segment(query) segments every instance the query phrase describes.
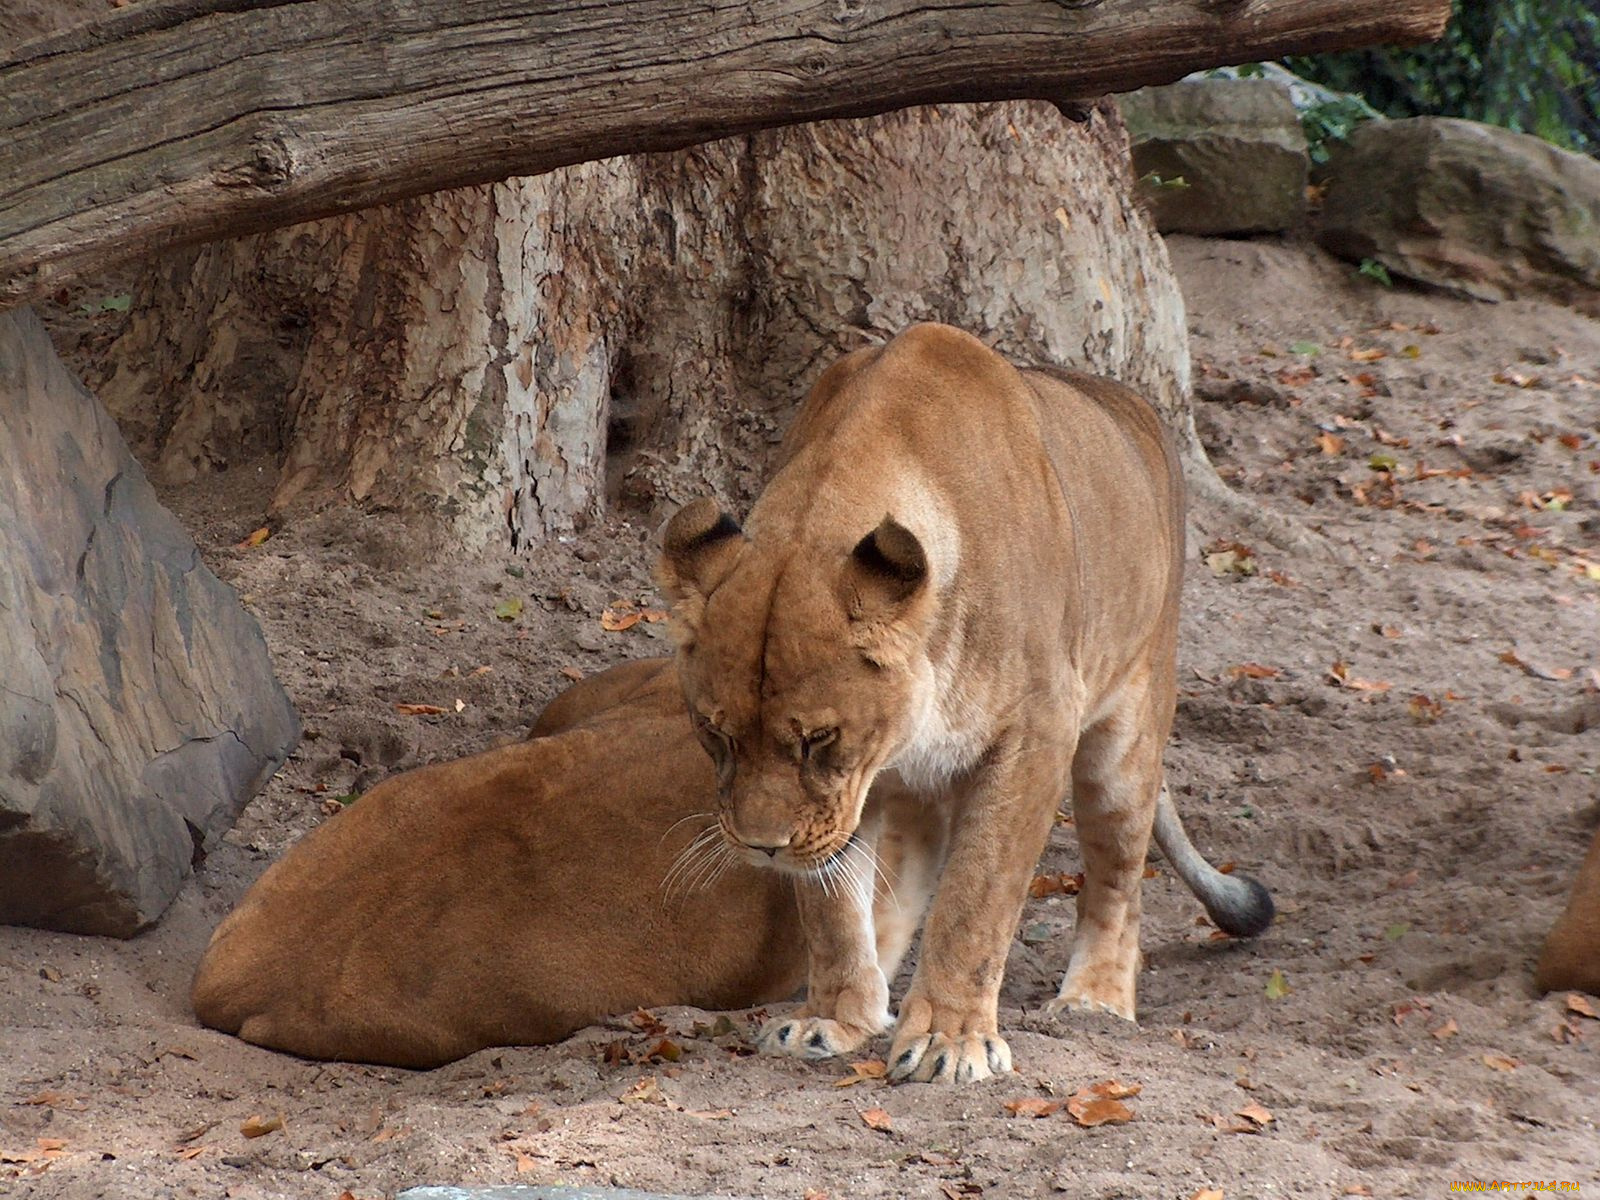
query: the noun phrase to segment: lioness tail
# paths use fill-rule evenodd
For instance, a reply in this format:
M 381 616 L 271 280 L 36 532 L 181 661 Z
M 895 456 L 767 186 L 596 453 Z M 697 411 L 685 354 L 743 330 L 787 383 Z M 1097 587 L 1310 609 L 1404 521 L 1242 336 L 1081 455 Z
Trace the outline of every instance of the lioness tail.
M 1235 937 L 1254 937 L 1265 931 L 1274 919 L 1275 907 L 1268 889 L 1255 879 L 1241 874 L 1224 874 L 1206 861 L 1191 843 L 1164 784 L 1158 799 L 1153 833 L 1156 843 L 1181 878 L 1201 902 L 1211 919 L 1219 929 Z

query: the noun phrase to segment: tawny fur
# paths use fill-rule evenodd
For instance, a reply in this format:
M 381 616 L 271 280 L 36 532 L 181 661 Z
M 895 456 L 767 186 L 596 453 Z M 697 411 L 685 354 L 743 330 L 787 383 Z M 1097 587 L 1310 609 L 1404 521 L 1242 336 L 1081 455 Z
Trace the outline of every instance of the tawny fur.
M 1565 910 L 1548 935 L 1536 967 L 1535 982 L 1541 991 L 1571 989 L 1600 995 L 1600 831 L 1596 836 L 1580 869 Z
M 791 882 L 737 863 L 708 888 L 686 884 L 667 899 L 662 885 L 677 856 L 709 824 L 715 796 L 711 768 L 692 737 L 670 660 L 622 665 L 571 688 L 546 709 L 531 741 L 392 777 L 301 840 L 267 871 L 215 933 L 194 980 L 193 1005 L 202 1023 L 264 1046 L 305 1056 L 429 1068 L 492 1045 L 549 1043 L 614 1013 L 663 1004 L 735 1009 L 791 996 L 805 975 Z
M 702 742 L 719 766 L 722 833 L 749 860 L 795 874 L 811 960 L 806 1004 L 763 1036 L 763 1049 L 811 1057 L 851 1051 L 888 1024 L 887 987 L 874 946 L 880 935 L 863 896 L 827 886 L 829 873 L 862 845 L 918 846 L 924 862 L 943 861 L 914 979 L 900 1007 L 889 1059 L 894 1078 L 963 1080 L 1009 1069 L 1010 1053 L 997 1031 L 997 1002 L 1004 965 L 1032 873 L 1060 803 L 1070 792 L 1086 869 L 1076 941 L 1055 1008 L 1090 1007 L 1133 1018 L 1140 883 L 1162 783 L 1161 754 L 1172 723 L 1184 529 L 1181 472 L 1154 412 L 1131 391 L 1100 378 L 1016 369 L 970 335 L 925 324 L 882 347 L 852 354 L 823 374 L 785 441 L 780 469 L 741 528 L 708 500 L 685 507 L 665 529 L 659 578 L 674 601 L 684 692 Z M 1230 887 L 1236 925 L 1258 933 L 1272 913 L 1264 889 L 1185 867 L 1184 878 L 1201 892 Z M 867 791 L 882 770 L 895 769 L 924 801 L 887 812 Z M 889 921 L 893 941 L 920 916 L 921 896 L 903 897 Z

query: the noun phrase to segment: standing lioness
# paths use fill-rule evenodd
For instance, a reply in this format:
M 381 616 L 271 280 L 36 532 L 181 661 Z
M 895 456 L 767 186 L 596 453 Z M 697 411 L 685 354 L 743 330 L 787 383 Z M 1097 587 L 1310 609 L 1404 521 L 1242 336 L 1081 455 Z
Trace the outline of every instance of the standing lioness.
M 799 875 L 800 915 L 810 954 L 809 995 L 799 1014 L 768 1026 L 762 1048 L 812 1058 L 847 1052 L 889 1025 L 887 984 L 876 960 L 869 888 L 849 885 L 878 814 L 862 812 L 875 775 L 891 767 L 927 799 L 918 820 L 948 836 L 947 856 L 889 1053 L 892 1078 L 967 1081 L 1010 1069 L 1010 1051 L 997 1032 L 997 1001 L 1009 944 L 1060 799 L 1071 793 L 1085 869 L 1074 949 L 1054 1008 L 1090 1007 L 1133 1019 L 1141 881 L 1152 824 L 1163 849 L 1224 930 L 1258 934 L 1272 919 L 1271 899 L 1255 881 L 1216 873 L 1189 846 L 1162 784 L 1162 752 L 1172 721 L 1184 529 L 1182 476 L 1154 413 L 1131 391 L 1103 379 L 1017 370 L 974 338 L 948 327 L 926 324 L 835 364 L 817 383 L 786 440 L 781 466 L 742 528 L 708 499 L 684 507 L 666 527 L 660 577 L 674 601 L 683 687 L 693 722 L 718 771 L 722 836 L 748 859 Z M 901 911 L 914 911 L 924 898 L 899 895 Z

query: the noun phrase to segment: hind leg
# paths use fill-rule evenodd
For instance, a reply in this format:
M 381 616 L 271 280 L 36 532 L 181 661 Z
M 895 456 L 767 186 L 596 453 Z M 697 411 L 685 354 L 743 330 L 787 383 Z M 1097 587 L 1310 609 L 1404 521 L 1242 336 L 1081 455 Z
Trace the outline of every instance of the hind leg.
M 1132 698 L 1081 736 L 1073 768 L 1073 806 L 1085 871 L 1072 954 L 1058 996 L 1046 1008 L 1052 1013 L 1075 1008 L 1109 1012 L 1130 1021 L 1135 1017 L 1135 980 L 1140 967 L 1139 932 L 1142 879 L 1162 776 L 1162 754 L 1168 722 L 1154 719 L 1145 695 Z

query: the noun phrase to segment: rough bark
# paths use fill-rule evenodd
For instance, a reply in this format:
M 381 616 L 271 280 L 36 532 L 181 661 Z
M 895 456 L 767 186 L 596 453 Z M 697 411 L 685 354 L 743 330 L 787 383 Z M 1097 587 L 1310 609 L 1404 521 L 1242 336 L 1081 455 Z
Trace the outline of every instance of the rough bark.
M 1160 240 L 1131 198 L 1125 135 L 1109 103 L 1071 121 L 1045 103 L 921 108 L 860 121 L 822 123 L 725 140 L 688 151 L 589 163 L 529 179 L 447 193 L 176 255 L 137 290 L 128 330 L 90 380 L 167 483 L 266 452 L 281 466 L 277 507 L 330 497 L 441 515 L 453 541 L 526 547 L 594 515 L 608 496 L 643 518 L 710 489 L 738 504 L 752 496 L 793 404 L 829 360 L 918 319 L 941 319 L 981 333 L 1018 359 L 1064 363 L 1118 376 L 1150 393 L 1191 448 L 1184 313 Z
M 388 0 L 162 0 L 9 52 L 0 68 L 0 304 L 20 302 L 134 256 L 466 185 L 627 153 L 668 149 L 757 129 L 938 101 L 1084 97 L 1173 80 L 1198 67 L 1438 36 L 1448 15 L 1449 0 L 905 0 L 869 5 L 852 0 L 766 0 L 599 5 L 560 0 L 462 0 L 449 4 L 396 4 Z

